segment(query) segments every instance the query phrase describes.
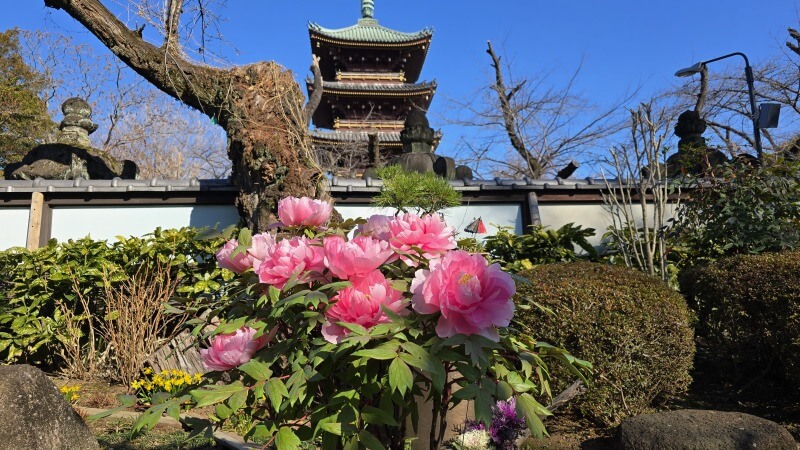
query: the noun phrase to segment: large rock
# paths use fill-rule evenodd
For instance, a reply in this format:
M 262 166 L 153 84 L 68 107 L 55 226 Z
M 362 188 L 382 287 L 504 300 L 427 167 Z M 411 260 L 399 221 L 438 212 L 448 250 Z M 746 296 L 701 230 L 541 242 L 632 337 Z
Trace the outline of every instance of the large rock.
M 0 401 L 3 411 L 0 415 L 0 449 L 16 450 L 99 449 L 97 441 L 82 420 L 51 381 L 45 375 L 41 370 L 28 365 L 0 366 Z
M 769 420 L 742 413 L 705 410 L 681 410 L 633 417 L 623 421 L 618 431 L 617 442 L 619 450 L 733 450 L 742 449 L 796 450 L 797 446 L 789 432 L 781 426 Z

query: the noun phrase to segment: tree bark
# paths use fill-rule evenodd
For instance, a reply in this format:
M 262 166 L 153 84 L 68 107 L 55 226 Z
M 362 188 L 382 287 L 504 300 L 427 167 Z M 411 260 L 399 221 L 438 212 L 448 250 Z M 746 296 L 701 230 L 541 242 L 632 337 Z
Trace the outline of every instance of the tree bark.
M 278 199 L 287 196 L 307 196 L 327 198 L 328 194 L 322 187 L 324 176 L 313 162 L 303 105 L 304 96 L 290 73 L 275 62 L 261 62 L 226 70 L 192 63 L 178 57 L 172 42 L 160 48 L 148 43 L 118 20 L 99 0 L 43 0 L 47 7 L 63 10 L 91 32 L 118 57 L 136 72 L 162 91 L 216 120 L 228 134 L 228 152 L 232 165 L 231 178 L 240 191 L 235 202 L 244 224 L 255 231 L 263 230 L 274 221 Z M 171 17 L 167 35 L 173 30 L 177 33 L 177 17 Z M 183 2 L 174 2 L 176 7 Z
M 530 172 L 533 178 L 538 178 L 542 173 L 542 167 L 539 161 L 534 158 L 528 150 L 518 131 L 517 117 L 517 113 L 514 109 L 511 102 L 512 97 L 524 86 L 524 81 L 515 86 L 510 89 L 506 86 L 502 70 L 501 61 L 500 57 L 496 54 L 490 41 L 487 41 L 487 52 L 490 56 L 492 60 L 492 66 L 495 72 L 495 84 L 491 87 L 497 94 L 506 132 L 510 142 L 515 151 L 520 154 L 527 164 Z

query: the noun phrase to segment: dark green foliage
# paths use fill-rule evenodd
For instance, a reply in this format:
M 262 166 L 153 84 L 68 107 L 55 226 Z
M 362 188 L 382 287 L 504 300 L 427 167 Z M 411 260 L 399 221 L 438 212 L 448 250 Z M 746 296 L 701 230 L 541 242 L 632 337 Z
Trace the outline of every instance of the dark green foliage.
M 688 260 L 693 264 L 736 254 L 751 254 L 797 248 L 800 244 L 800 184 L 798 180 L 798 163 L 780 161 L 761 167 L 753 167 L 740 163 L 723 164 L 714 169 L 714 178 L 695 180 L 696 188 L 690 194 L 691 198 L 680 206 L 675 219 L 674 235 L 679 246 L 686 247 Z
M 521 235 L 516 235 L 510 227 L 500 227 L 496 235 L 487 237 L 484 241 L 484 246 L 491 258 L 501 263 L 504 269 L 514 272 L 532 268 L 537 265 L 550 263 L 575 261 L 584 258 L 597 259 L 597 252 L 586 239 L 595 234 L 595 230 L 590 228 L 584 229 L 580 226 L 569 223 L 556 230 L 548 229 L 546 227 L 533 225 L 529 227 L 528 233 Z M 575 250 L 576 246 L 584 250 L 586 255 L 578 255 Z
M 38 92 L 43 85 L 43 77 L 24 62 L 20 52 L 19 29 L 11 29 L 0 33 L 0 106 L 0 156 L 0 174 L 8 163 L 18 161 L 35 145 L 41 142 L 55 127 L 48 114 L 45 102 L 39 98 Z
M 732 377 L 735 382 L 748 383 L 766 370 L 774 368 L 795 386 L 800 388 L 800 276 L 800 251 L 791 251 L 758 255 L 740 255 L 719 260 L 704 267 L 697 267 L 686 271 L 681 277 L 681 287 L 692 308 L 696 309 L 699 321 L 698 334 L 705 339 L 710 349 L 709 353 L 719 369 L 719 373 Z
M 198 230 L 186 228 L 179 230 L 157 230 L 152 234 L 142 238 L 121 238 L 112 244 L 87 238 L 63 243 L 52 242 L 47 246 L 32 252 L 17 248 L 0 253 L 0 271 L 3 275 L 0 285 L 0 360 L 10 363 L 23 361 L 51 367 L 60 365 L 57 359 L 59 343 L 70 335 L 62 310 L 69 307 L 83 323 L 87 320 L 104 320 L 104 283 L 118 283 L 136 272 L 141 265 L 166 264 L 173 268 L 173 275 L 181 279 L 177 292 L 186 299 L 176 298 L 173 307 L 179 309 L 191 298 L 214 295 L 221 290 L 224 278 L 230 278 L 231 273 L 217 268 L 214 253 L 221 244 L 221 240 L 197 240 Z M 85 311 L 78 299 L 78 293 L 89 300 L 90 311 Z M 89 336 L 82 336 L 83 343 Z
M 589 390 L 571 404 L 587 418 L 603 425 L 617 424 L 623 418 L 645 412 L 660 402 L 687 389 L 691 381 L 689 373 L 695 351 L 689 311 L 683 298 L 660 280 L 631 268 L 584 262 L 544 265 L 519 274 L 531 282 L 518 284 L 517 305 L 535 306 L 527 309 L 519 308 L 515 319 L 522 332 L 535 338 L 565 348 L 578 358 L 589 360 L 597 373 Z M 557 372 L 553 378 L 563 383 L 553 389 L 563 389 L 575 379 L 567 374 Z M 551 310 L 552 314 L 543 313 L 542 309 Z
M 459 206 L 461 202 L 461 195 L 451 186 L 449 182 L 433 173 L 421 173 L 410 171 L 406 171 L 399 166 L 394 165 L 379 169 L 379 175 L 383 182 L 384 187 L 380 194 L 374 197 L 373 202 L 377 205 L 383 207 L 391 207 L 403 212 L 415 212 L 421 214 L 433 213 L 450 207 Z

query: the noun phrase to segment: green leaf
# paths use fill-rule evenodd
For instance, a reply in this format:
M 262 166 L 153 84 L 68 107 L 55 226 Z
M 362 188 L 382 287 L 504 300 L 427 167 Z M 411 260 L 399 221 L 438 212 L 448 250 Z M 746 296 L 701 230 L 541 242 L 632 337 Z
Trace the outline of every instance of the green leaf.
M 361 444 L 365 445 L 369 450 L 385 450 L 385 448 L 375 436 L 366 430 L 361 430 L 358 435 L 359 440 Z
M 400 357 L 409 364 L 420 369 L 428 372 L 431 376 L 433 386 L 437 391 L 441 392 L 446 381 L 446 373 L 443 365 L 439 359 L 432 356 L 423 348 L 418 345 L 411 342 L 403 342 L 402 347 L 407 353 L 401 353 Z
M 358 436 L 354 436 L 345 446 L 343 450 L 359 450 L 359 441 Z
M 488 425 L 491 423 L 492 415 L 492 407 L 494 404 L 492 392 L 483 388 L 484 384 L 482 379 L 481 384 L 481 388 L 478 390 L 474 400 L 475 417 L 477 421 L 482 422 Z
M 228 334 L 233 333 L 242 328 L 245 324 L 247 320 L 247 317 L 239 317 L 237 318 L 220 324 L 214 332 L 215 335 L 222 334 Z
M 348 281 L 340 281 L 331 283 L 322 286 L 317 289 L 319 291 L 338 291 L 348 287 L 352 286 L 352 283 Z
M 453 393 L 453 397 L 458 399 L 465 400 L 469 400 L 474 398 L 478 395 L 479 388 L 477 384 L 469 384 L 457 390 Z
M 231 409 L 235 412 L 239 410 L 245 406 L 248 397 L 250 392 L 249 389 L 243 389 L 238 392 L 234 393 L 228 400 L 228 404 Z
M 550 413 L 529 394 L 525 393 L 518 397 L 516 402 L 518 415 L 519 414 L 524 417 L 531 433 L 535 437 L 540 438 L 548 434 L 541 419 L 538 414 L 543 410 L 549 415 Z
M 268 289 L 268 294 L 270 301 L 270 303 L 274 305 L 279 301 L 280 297 L 281 291 L 274 286 L 270 285 Z
M 276 436 L 276 442 L 277 450 L 295 450 L 299 449 L 302 442 L 291 428 L 285 427 L 281 427 Z
M 401 395 L 405 395 L 406 392 L 411 389 L 413 382 L 413 373 L 406 363 L 398 357 L 393 360 L 389 367 L 389 384 L 392 391 L 397 390 Z
M 378 408 L 366 406 L 361 411 L 361 416 L 364 422 L 371 424 L 378 425 L 399 426 L 399 424 L 395 418 L 387 412 Z
M 321 424 L 320 428 L 324 431 L 341 437 L 343 427 L 342 423 L 336 422 L 327 422 L 322 424 Z
M 246 249 L 250 247 L 252 243 L 252 234 L 249 228 L 244 227 L 240 231 L 238 237 L 238 242 L 240 247 L 244 247 Z
M 238 392 L 247 389 L 240 384 L 232 384 L 230 385 L 215 385 L 205 389 L 198 389 L 190 391 L 193 400 L 196 404 L 197 408 L 208 406 L 223 402 Z
M 229 418 L 233 413 L 232 409 L 224 404 L 220 403 L 215 406 L 215 415 L 220 419 L 225 420 Z
M 275 378 L 268 380 L 266 387 L 266 392 L 275 411 L 279 411 L 281 405 L 283 401 L 283 398 L 289 398 L 289 393 L 286 386 L 282 380 Z
M 395 344 L 388 343 L 374 349 L 366 349 L 357 351 L 353 353 L 353 356 L 360 357 L 365 357 L 373 359 L 382 360 L 387 360 L 394 359 L 398 356 L 397 352 L 398 346 Z
M 272 376 L 272 372 L 267 364 L 264 363 L 255 359 L 251 359 L 251 360 L 239 367 L 239 370 L 244 372 L 252 378 L 257 381 L 264 381 L 268 379 Z

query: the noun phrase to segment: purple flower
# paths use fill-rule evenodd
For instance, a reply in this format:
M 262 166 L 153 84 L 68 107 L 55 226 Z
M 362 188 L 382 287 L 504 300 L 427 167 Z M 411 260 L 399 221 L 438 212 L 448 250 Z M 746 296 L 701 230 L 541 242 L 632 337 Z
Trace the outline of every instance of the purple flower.
M 491 438 L 497 449 L 514 449 L 514 444 L 516 439 L 525 428 L 525 423 L 524 419 L 517 416 L 515 399 L 513 397 L 505 401 L 498 401 L 493 409 L 493 413 L 492 422 L 489 431 Z

